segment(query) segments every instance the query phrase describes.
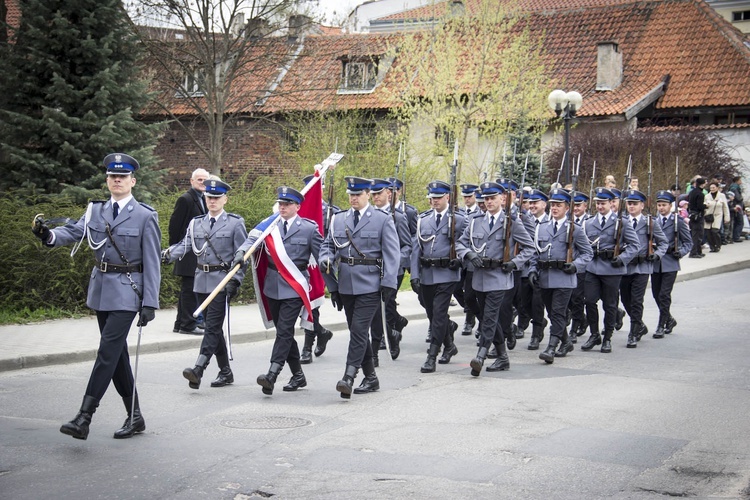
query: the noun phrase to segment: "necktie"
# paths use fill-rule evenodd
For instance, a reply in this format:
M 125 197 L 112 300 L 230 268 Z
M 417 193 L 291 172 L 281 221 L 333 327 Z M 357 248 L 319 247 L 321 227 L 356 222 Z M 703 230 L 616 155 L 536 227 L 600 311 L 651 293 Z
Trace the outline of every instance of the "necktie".
M 665 225 L 667 220 L 667 217 L 663 217 L 662 224 L 663 225 Z
M 113 219 L 116 219 L 119 213 L 119 206 L 117 202 L 116 201 L 113 205 Z
M 535 225 L 538 225 L 540 223 L 539 219 L 535 219 Z
M 285 220 L 283 226 L 283 235 L 285 235 L 287 234 L 288 226 L 288 221 Z
M 553 230 L 553 234 L 557 234 L 556 233 L 558 230 L 558 221 L 555 221 Z
M 601 218 L 601 228 L 604 228 L 606 221 L 606 219 L 603 215 Z
M 214 225 L 216 221 L 217 220 L 213 217 L 211 217 L 210 220 L 210 228 L 213 229 Z
M 578 225 L 580 225 L 580 218 L 576 218 L 575 220 L 575 224 Z
M 439 212 L 436 216 L 436 226 L 439 226 L 440 224 L 441 219 L 441 215 Z
M 633 219 L 633 229 L 635 230 L 637 226 L 638 223 L 638 219 Z
M 355 210 L 354 213 L 354 227 L 356 227 L 360 219 L 360 215 L 358 210 Z
M 494 226 L 494 215 L 491 215 L 489 225 L 490 230 L 492 230 Z

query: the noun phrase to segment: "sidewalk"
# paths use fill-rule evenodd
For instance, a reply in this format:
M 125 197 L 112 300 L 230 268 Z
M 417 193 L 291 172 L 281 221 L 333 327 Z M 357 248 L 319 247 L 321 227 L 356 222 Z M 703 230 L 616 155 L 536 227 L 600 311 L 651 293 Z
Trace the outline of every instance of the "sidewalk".
M 59 320 L 27 325 L 0 326 L 0 336 L 2 348 L 0 355 L 0 372 L 26 368 L 94 360 L 99 340 L 98 329 L 94 315 L 83 318 Z M 720 253 L 708 253 L 704 259 L 682 258 L 682 269 L 677 278 L 678 282 L 750 268 L 750 240 L 742 243 L 723 246 Z M 172 329 L 176 313 L 174 309 L 158 310 L 155 320 L 142 330 L 141 353 L 150 353 L 197 349 L 203 337 L 173 333 Z M 265 330 L 256 303 L 231 307 L 232 344 L 252 342 L 274 338 L 274 329 Z M 327 300 L 321 308 L 321 323 L 338 335 L 346 335 L 346 320 L 343 312 L 337 312 Z M 413 292 L 407 290 L 398 293 L 399 313 L 411 320 L 425 319 L 425 314 Z M 131 330 L 129 340 L 131 355 L 135 352 L 137 329 L 134 324 Z M 453 316 L 462 317 L 461 308 L 452 308 Z M 646 300 L 651 300 L 648 291 Z

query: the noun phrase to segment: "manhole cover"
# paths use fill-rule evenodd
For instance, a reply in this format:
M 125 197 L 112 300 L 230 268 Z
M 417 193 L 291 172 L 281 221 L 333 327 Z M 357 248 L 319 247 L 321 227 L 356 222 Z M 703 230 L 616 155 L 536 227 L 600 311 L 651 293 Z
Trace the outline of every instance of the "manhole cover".
M 230 419 L 221 421 L 221 425 L 226 427 L 240 429 L 286 429 L 302 427 L 312 424 L 312 422 L 306 419 L 286 416 L 263 416 L 259 417 Z

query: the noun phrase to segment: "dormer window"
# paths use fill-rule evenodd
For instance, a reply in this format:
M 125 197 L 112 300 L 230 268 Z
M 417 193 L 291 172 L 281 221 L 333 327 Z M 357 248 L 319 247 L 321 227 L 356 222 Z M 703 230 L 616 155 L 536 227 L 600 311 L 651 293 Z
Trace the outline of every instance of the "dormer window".
M 204 72 L 198 68 L 194 70 L 188 70 L 184 75 L 182 85 L 182 90 L 178 93 L 177 97 L 204 97 L 204 91 L 203 87 L 205 80 Z
M 378 58 L 365 57 L 364 58 L 342 59 L 342 78 L 339 93 L 360 92 L 371 92 L 375 87 L 378 82 Z

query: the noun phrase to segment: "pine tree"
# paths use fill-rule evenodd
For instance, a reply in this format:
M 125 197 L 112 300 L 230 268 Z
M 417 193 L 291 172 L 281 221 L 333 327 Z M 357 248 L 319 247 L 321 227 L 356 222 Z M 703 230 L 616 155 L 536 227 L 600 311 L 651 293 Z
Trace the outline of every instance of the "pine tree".
M 104 178 L 101 162 L 106 154 L 117 151 L 129 153 L 144 166 L 155 163 L 152 154 L 158 126 L 138 122 L 135 116 L 147 100 L 147 83 L 137 65 L 141 53 L 120 0 L 19 0 L 22 16 L 19 28 L 11 33 L 9 43 L 0 46 L 0 183 L 0 190 L 17 188 L 44 193 L 59 193 L 67 187 L 76 190 L 101 188 Z M 145 169 L 138 174 L 140 192 L 150 185 L 155 188 L 156 172 Z

